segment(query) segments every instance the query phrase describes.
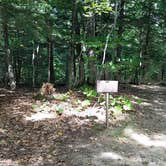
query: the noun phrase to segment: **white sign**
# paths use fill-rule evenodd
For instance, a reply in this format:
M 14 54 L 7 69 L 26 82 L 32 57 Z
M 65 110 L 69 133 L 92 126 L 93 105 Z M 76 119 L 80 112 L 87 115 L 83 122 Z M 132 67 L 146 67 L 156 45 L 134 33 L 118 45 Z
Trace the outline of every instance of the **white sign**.
M 117 92 L 118 92 L 118 81 L 114 81 L 104 80 L 97 80 L 97 92 L 102 93 Z

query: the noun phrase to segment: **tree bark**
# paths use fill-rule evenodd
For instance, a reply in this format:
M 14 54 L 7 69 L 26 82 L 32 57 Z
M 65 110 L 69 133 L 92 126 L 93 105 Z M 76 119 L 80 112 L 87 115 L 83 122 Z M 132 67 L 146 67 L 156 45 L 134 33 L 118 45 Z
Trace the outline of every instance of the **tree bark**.
M 75 79 L 74 77 L 75 73 L 74 75 L 75 63 L 74 65 L 75 61 L 74 62 L 75 58 L 75 50 L 74 43 L 75 31 L 76 21 L 75 23 L 76 19 L 76 14 L 77 4 L 76 0 L 73 0 L 72 3 L 72 19 L 71 34 L 70 50 L 70 51 L 67 64 L 67 88 L 70 89 L 74 86 L 74 79 Z
M 21 58 L 20 49 L 17 49 L 14 55 L 13 62 L 13 67 L 15 74 L 15 80 L 16 78 L 17 85 L 19 85 L 21 77 L 21 67 L 22 63 Z M 17 28 L 16 32 L 16 36 L 18 39 L 19 41 L 19 31 Z
M 13 91 L 16 87 L 16 83 L 14 75 L 13 68 L 11 62 L 11 57 L 10 53 L 9 40 L 8 27 L 8 23 L 7 23 L 5 18 L 4 17 L 3 25 L 4 41 L 4 46 L 6 54 L 6 66 L 7 70 L 6 75 L 6 87 L 9 84 L 10 87 Z
M 35 54 L 35 47 L 33 43 L 33 47 L 32 60 L 32 69 L 33 67 L 32 76 L 32 85 L 34 89 L 36 85 L 35 81 L 36 83 L 35 79 L 35 75 L 36 71 L 34 70 L 36 70 L 35 65 L 35 59 L 36 55 Z
M 95 55 L 94 48 L 89 48 L 88 54 L 89 58 L 88 66 L 89 70 L 89 75 L 87 80 L 88 82 L 88 84 L 94 85 L 96 80 L 97 75 L 97 71 L 96 66 L 94 59 L 95 59 Z M 95 15 L 92 15 L 89 19 L 88 17 L 87 24 L 87 37 L 95 37 Z
M 117 33 L 118 39 L 120 42 L 120 43 L 118 42 L 116 53 L 117 64 L 118 63 L 120 64 L 118 65 L 122 65 L 119 63 L 121 63 L 122 51 L 122 46 L 121 42 L 122 40 L 122 36 L 124 29 L 123 27 L 124 25 L 123 21 L 124 17 L 124 12 L 125 0 L 120 0 L 119 7 L 119 14 L 117 20 L 117 29 L 118 27 Z M 120 69 L 117 73 L 116 79 L 117 78 L 120 82 L 121 80 L 121 72 Z
M 49 37 L 48 40 L 48 82 L 53 83 L 55 82 L 54 67 L 54 62 L 53 47 L 53 41 L 51 37 Z
M 123 25 L 124 27 L 124 21 L 123 23 L 124 16 L 124 12 L 125 0 L 120 0 L 119 11 L 119 15 L 117 20 L 118 24 L 118 30 L 117 35 L 118 33 L 118 39 L 122 40 L 120 39 L 122 39 L 122 35 L 124 30 Z M 120 59 L 121 58 L 122 50 L 122 45 L 118 43 L 117 50 L 117 58 Z
M 15 76 L 17 84 L 18 85 L 19 85 L 21 77 L 21 74 L 22 62 L 20 58 L 20 55 L 19 50 L 17 55 L 15 55 L 14 59 L 14 63 L 13 67 L 15 72 Z
M 146 14 L 145 13 L 145 17 L 147 17 L 147 21 L 145 25 L 145 29 L 144 27 L 145 31 L 143 33 L 143 38 L 141 42 L 142 44 L 142 48 L 141 52 L 142 56 L 141 74 L 142 79 L 141 77 L 142 82 L 146 81 L 145 80 L 145 77 L 148 65 L 147 64 L 149 57 L 148 58 L 149 51 L 148 53 L 149 42 L 151 30 L 151 17 L 152 7 L 152 3 L 149 3 L 148 6 L 148 10 Z
M 79 79 L 77 84 L 80 85 L 82 85 L 83 84 L 85 79 L 84 70 L 84 62 L 83 58 L 82 51 L 81 43 L 80 42 L 76 44 L 76 49 L 77 55 L 79 66 Z M 78 36 L 82 35 L 81 34 L 80 29 L 80 25 L 78 17 L 78 8 L 76 11 L 76 16 L 75 20 L 76 19 L 75 34 Z
M 161 63 L 159 66 L 158 80 L 159 82 L 166 81 L 165 78 L 166 80 L 166 72 L 165 67 L 166 63 L 162 62 Z

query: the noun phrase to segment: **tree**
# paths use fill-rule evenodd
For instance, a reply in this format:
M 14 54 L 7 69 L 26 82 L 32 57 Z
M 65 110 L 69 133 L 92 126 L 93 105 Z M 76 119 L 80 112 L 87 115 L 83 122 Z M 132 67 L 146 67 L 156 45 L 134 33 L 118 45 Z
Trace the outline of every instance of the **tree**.
M 46 81 L 58 84 L 64 84 L 70 89 L 76 86 L 86 83 L 95 85 L 96 79 L 117 79 L 121 82 L 126 83 L 145 83 L 153 81 L 165 81 L 165 38 L 162 36 L 165 36 L 165 2 L 162 0 L 146 0 L 139 1 L 133 0 L 129 1 L 121 0 L 115 0 L 111 1 L 105 0 L 96 1 L 92 0 L 84 0 L 86 1 L 76 0 L 72 1 L 68 0 L 61 1 L 57 0 L 46 1 L 42 0 L 37 1 L 1 0 L 0 5 L 1 14 L 0 17 L 0 27 L 2 34 L 0 37 L 0 60 L 2 65 L 0 67 L 0 73 L 11 73 L 9 83 L 13 86 L 16 79 L 17 85 L 39 86 Z
M 9 7 L 7 3 L 3 3 L 3 6 L 1 7 L 2 21 L 3 32 L 4 38 L 4 47 L 6 55 L 6 77 L 5 75 L 6 83 L 6 87 L 8 83 L 10 87 L 13 91 L 16 87 L 16 84 L 14 74 L 12 65 L 11 60 L 10 48 L 9 43 L 9 37 L 8 28 L 9 20 L 8 15 L 9 11 L 7 10 L 6 12 L 6 8 L 10 8 Z

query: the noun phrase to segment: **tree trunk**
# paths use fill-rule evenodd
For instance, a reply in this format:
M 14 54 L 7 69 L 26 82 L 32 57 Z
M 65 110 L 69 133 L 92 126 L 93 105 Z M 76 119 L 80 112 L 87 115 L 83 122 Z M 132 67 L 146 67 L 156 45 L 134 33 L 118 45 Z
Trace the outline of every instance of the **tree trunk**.
M 36 70 L 37 66 L 37 63 L 36 65 L 37 58 L 39 51 L 39 45 L 34 46 L 36 45 L 34 44 L 33 45 L 32 61 L 32 69 L 33 67 L 32 75 L 32 84 L 34 89 L 36 86 L 36 81 L 37 79 L 36 80 L 37 74 Z
M 117 34 L 118 32 L 118 37 L 120 41 L 121 42 L 122 40 L 122 35 L 124 30 L 123 26 L 124 28 L 124 12 L 125 4 L 125 0 L 120 0 L 119 10 L 118 25 L 118 30 Z M 122 51 L 122 45 L 120 42 L 120 45 L 118 42 L 117 51 L 117 56 L 119 65 L 121 65 Z M 122 80 L 122 74 L 120 69 L 118 72 L 117 78 L 119 81 L 120 83 Z
M 68 52 L 70 52 L 67 62 L 67 88 L 70 89 L 73 87 L 74 78 L 74 74 L 73 70 L 74 68 L 73 64 L 74 58 L 74 49 L 72 44 L 71 43 L 70 51 Z
M 162 62 L 160 62 L 161 64 L 160 63 L 159 67 L 158 80 L 159 82 L 166 81 L 165 78 L 166 80 L 165 66 L 166 64 Z
M 48 40 L 48 82 L 53 83 L 55 82 L 54 69 L 54 62 L 53 47 L 53 42 L 51 37 L 49 37 Z
M 120 0 L 119 11 L 119 16 L 117 20 L 118 22 L 118 30 L 117 35 L 118 33 L 118 40 L 119 38 L 121 42 L 123 32 L 124 30 L 123 26 L 124 26 L 123 20 L 124 18 L 124 12 L 125 0 Z M 117 57 L 119 61 L 121 59 L 122 51 L 122 45 L 118 43 L 117 50 Z
M 89 65 L 88 63 L 89 69 L 89 71 L 88 84 L 93 85 L 95 84 L 96 78 L 97 75 L 95 74 L 97 74 L 95 60 L 94 50 L 92 49 L 90 49 L 89 52 L 89 63 L 88 61 Z
M 95 61 L 95 56 L 94 49 L 92 48 L 90 48 L 88 53 L 89 57 L 88 67 L 89 69 L 89 74 L 87 82 L 88 80 L 88 84 L 94 85 L 96 80 L 97 75 L 97 71 Z M 87 37 L 95 37 L 95 15 L 91 16 L 89 19 L 88 17 L 87 26 Z
M 22 60 L 21 56 L 22 58 L 21 54 L 22 56 L 21 52 L 21 48 L 20 48 L 18 49 L 17 49 L 15 57 L 14 55 L 14 60 L 15 66 L 14 64 L 15 74 L 17 85 L 19 85 L 21 77 L 21 72 L 22 64 Z M 18 29 L 16 31 L 16 34 L 17 32 L 16 36 L 18 39 L 18 41 L 20 36 L 19 33 L 20 33 Z
M 33 70 L 32 77 L 32 85 L 34 89 L 36 85 L 35 82 L 35 72 L 36 74 L 35 69 L 36 69 L 35 66 L 35 47 L 34 49 L 35 46 L 33 44 L 33 48 L 32 59 L 32 66 Z
M 75 32 L 76 20 L 76 16 L 77 4 L 76 0 L 73 0 L 72 3 L 72 19 L 71 34 L 71 39 L 70 50 L 70 54 L 67 61 L 68 61 L 67 64 L 67 88 L 70 89 L 74 86 L 74 82 L 75 76 L 74 78 L 75 73 L 74 75 L 75 63 L 74 65 L 75 61 L 74 62 L 75 58 L 75 51 L 74 42 Z
M 14 56 L 14 63 L 13 67 L 15 72 L 15 76 L 17 84 L 18 85 L 19 85 L 21 77 L 21 74 L 22 62 L 20 58 L 20 53 L 19 52 L 21 51 L 18 51 L 18 54 Z
M 16 88 L 16 84 L 14 75 L 13 68 L 11 62 L 10 52 L 9 43 L 8 27 L 8 24 L 4 18 L 3 25 L 4 41 L 4 46 L 6 54 L 6 66 L 7 70 L 6 75 L 6 87 L 9 83 L 10 88 L 13 90 Z
M 79 85 L 85 84 L 84 83 L 85 79 L 84 66 L 84 62 L 82 54 L 80 55 L 79 68 Z
M 144 34 L 142 41 L 141 40 L 142 46 L 142 51 L 141 49 L 142 55 L 142 66 L 141 71 L 142 69 L 141 74 L 142 78 L 141 79 L 143 83 L 145 80 L 146 73 L 148 65 L 147 63 L 149 58 L 148 56 L 149 52 L 148 51 L 149 43 L 151 28 L 151 20 L 152 4 L 150 3 L 149 2 L 148 11 L 145 16 L 147 17 L 147 22 L 144 29 L 145 29 L 145 32 L 143 32 L 143 36 Z
M 84 70 L 84 62 L 82 52 L 81 43 L 77 43 L 76 46 L 76 50 L 78 59 L 79 67 L 79 79 L 77 84 L 80 85 L 82 85 L 83 84 L 85 79 Z M 76 19 L 75 34 L 78 36 L 80 36 L 80 24 L 78 20 L 79 20 L 78 17 L 78 10 L 76 10 L 76 16 L 75 20 Z

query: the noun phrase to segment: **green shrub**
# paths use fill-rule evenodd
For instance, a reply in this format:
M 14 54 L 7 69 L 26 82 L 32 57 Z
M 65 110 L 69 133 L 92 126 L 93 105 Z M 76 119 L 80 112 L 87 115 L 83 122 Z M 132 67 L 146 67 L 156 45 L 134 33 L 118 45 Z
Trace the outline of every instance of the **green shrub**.
M 39 93 L 35 95 L 34 94 L 33 99 L 38 100 L 45 100 L 43 99 L 47 98 Z
M 54 99 L 62 101 L 66 101 L 69 97 L 70 96 L 66 93 L 67 94 L 62 94 L 55 96 L 54 95 Z
M 125 96 L 124 98 L 124 96 L 114 97 L 114 99 L 111 95 L 110 100 L 110 109 L 114 116 L 117 116 L 123 113 L 124 112 L 129 111 L 133 111 L 134 109 L 134 105 L 132 101 L 133 100 Z
M 81 106 L 85 108 L 89 106 L 90 105 L 90 101 L 88 100 L 84 100 L 83 102 L 82 100 Z
M 96 97 L 97 95 L 97 93 L 95 89 L 89 86 L 85 85 L 80 88 L 80 89 L 85 96 L 89 99 L 91 100 L 92 99 Z
M 64 112 L 64 108 L 60 105 L 56 107 L 56 112 L 59 116 L 60 115 Z

